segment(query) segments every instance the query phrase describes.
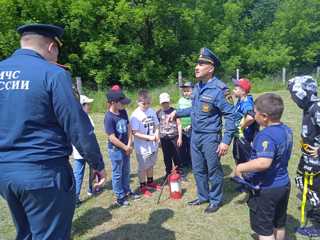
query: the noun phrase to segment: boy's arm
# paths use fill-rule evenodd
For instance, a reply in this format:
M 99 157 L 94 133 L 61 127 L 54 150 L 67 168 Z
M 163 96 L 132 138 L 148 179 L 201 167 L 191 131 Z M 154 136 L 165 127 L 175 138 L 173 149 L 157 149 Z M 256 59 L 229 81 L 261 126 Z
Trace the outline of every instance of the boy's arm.
M 139 127 L 141 123 L 135 116 L 132 116 L 130 120 L 131 127 L 132 131 L 132 135 L 136 138 L 138 138 L 147 141 L 153 141 L 155 140 L 155 136 L 144 134 L 140 132 L 139 131 Z
M 256 153 L 255 159 L 249 161 L 241 164 L 237 165 L 235 171 L 235 175 L 241 177 L 243 173 L 248 172 L 259 172 L 264 171 L 270 167 L 273 161 L 274 155 L 275 155 L 276 147 L 273 140 L 270 135 L 264 134 L 258 134 L 254 140 L 253 145 L 253 149 Z
M 259 172 L 263 171 L 267 169 L 271 166 L 272 162 L 272 158 L 265 158 L 262 157 L 243 163 L 237 165 L 235 171 L 235 176 L 242 177 L 242 174 L 246 172 Z
M 108 134 L 109 141 L 117 147 L 123 149 L 125 151 L 127 151 L 128 147 L 128 146 L 123 143 L 116 137 L 114 133 L 113 133 L 109 135 Z
M 240 123 L 240 127 L 243 129 L 247 128 L 249 126 L 255 122 L 255 121 L 254 117 L 249 114 L 248 114 L 244 117 L 244 121 L 241 121 Z
M 177 144 L 179 148 L 182 144 L 182 129 L 181 120 L 177 118 L 176 121 L 177 126 L 178 130 L 178 137 Z
M 128 130 L 128 142 L 127 146 L 131 147 L 132 143 L 132 129 L 130 124 L 129 122 L 127 126 Z
M 143 134 L 135 130 L 132 131 L 133 136 L 139 138 L 143 140 L 150 141 L 154 141 L 156 139 L 155 136 L 156 135 L 149 135 Z

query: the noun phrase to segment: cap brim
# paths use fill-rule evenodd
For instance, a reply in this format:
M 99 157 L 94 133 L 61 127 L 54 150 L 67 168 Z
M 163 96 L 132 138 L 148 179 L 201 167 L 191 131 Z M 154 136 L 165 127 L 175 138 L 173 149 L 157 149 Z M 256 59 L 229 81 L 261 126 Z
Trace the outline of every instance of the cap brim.
M 239 80 L 235 79 L 232 79 L 232 81 L 235 86 L 239 86 Z
M 186 88 L 193 87 L 193 85 L 181 85 L 178 87 L 182 88 Z
M 206 64 L 210 64 L 214 65 L 214 62 L 211 60 L 203 57 L 199 57 L 198 62 L 202 62 Z
M 129 98 L 125 98 L 120 100 L 121 103 L 126 105 L 131 103 L 131 100 Z

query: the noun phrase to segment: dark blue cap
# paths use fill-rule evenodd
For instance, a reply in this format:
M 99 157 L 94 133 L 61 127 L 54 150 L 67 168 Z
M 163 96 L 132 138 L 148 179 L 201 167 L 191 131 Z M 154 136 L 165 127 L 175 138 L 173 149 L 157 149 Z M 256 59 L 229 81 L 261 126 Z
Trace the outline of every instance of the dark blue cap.
M 178 86 L 181 88 L 187 88 L 191 87 L 192 89 L 193 85 L 192 82 L 188 81 L 190 82 L 186 82 L 181 85 Z
M 62 44 L 62 41 L 60 40 L 64 32 L 64 29 L 58 26 L 53 25 L 49 24 L 26 24 L 28 25 L 24 25 L 17 28 L 18 33 L 22 36 L 23 36 L 31 34 L 38 34 L 46 37 L 51 38 L 56 41 L 59 45 L 61 48 Z
M 106 95 L 108 103 L 109 102 L 120 102 L 125 105 L 130 104 L 131 100 L 125 96 L 125 95 L 120 88 L 119 90 L 110 89 L 107 93 Z
M 213 64 L 216 67 L 220 65 L 221 63 L 218 57 L 209 49 L 204 47 L 205 48 L 201 48 L 200 53 L 200 55 L 198 61 L 202 61 Z

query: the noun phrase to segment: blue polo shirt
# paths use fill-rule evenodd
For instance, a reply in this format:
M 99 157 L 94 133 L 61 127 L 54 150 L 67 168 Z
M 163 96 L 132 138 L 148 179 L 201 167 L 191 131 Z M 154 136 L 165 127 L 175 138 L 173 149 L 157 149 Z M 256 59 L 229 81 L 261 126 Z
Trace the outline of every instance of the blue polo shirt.
M 271 158 L 272 162 L 271 166 L 266 170 L 261 172 L 257 172 L 251 175 L 250 180 L 254 185 L 258 185 L 262 188 L 272 188 L 284 186 L 288 184 L 290 180 L 288 174 L 288 162 L 290 158 L 292 150 L 293 140 L 292 130 L 284 124 L 280 123 L 276 125 L 271 125 L 265 128 L 257 134 L 253 142 L 253 148 L 252 152 L 251 159 L 262 158 Z

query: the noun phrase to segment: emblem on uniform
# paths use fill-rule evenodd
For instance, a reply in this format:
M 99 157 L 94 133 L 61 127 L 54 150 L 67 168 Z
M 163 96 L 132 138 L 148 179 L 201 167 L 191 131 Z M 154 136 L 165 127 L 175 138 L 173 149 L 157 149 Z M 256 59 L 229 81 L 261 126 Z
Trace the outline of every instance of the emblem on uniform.
M 205 112 L 209 112 L 210 111 L 210 107 L 208 103 L 203 103 L 202 106 L 202 111 Z
M 263 149 L 263 151 L 266 151 L 267 147 L 268 149 L 269 142 L 267 141 L 263 141 L 262 143 Z
M 200 51 L 200 55 L 199 53 L 200 57 L 199 55 L 200 58 L 203 57 L 204 53 L 204 48 L 201 48 Z
M 224 96 L 226 100 L 229 104 L 233 105 L 234 103 L 232 96 L 229 90 L 226 90 L 224 94 Z

